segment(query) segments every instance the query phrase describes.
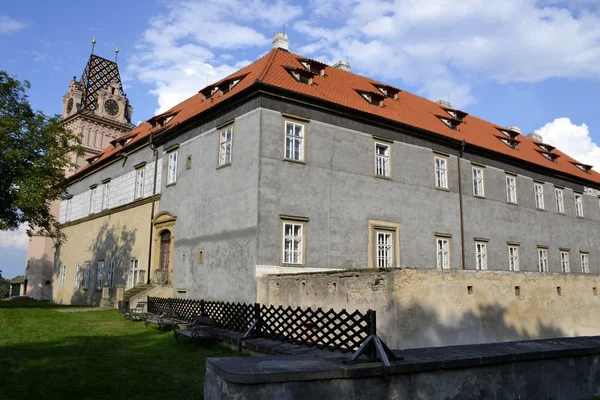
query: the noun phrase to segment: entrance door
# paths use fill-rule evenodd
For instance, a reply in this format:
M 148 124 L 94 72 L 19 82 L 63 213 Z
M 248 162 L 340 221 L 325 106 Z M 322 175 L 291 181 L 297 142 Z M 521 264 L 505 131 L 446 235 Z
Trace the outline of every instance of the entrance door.
M 130 289 L 131 288 L 135 286 L 138 282 L 139 278 L 139 261 L 136 257 L 136 259 L 131 259 L 130 262 L 129 281 L 128 285 Z
M 161 233 L 160 252 L 159 268 L 163 271 L 164 274 L 167 274 L 169 269 L 170 251 L 171 235 L 170 231 L 167 230 Z

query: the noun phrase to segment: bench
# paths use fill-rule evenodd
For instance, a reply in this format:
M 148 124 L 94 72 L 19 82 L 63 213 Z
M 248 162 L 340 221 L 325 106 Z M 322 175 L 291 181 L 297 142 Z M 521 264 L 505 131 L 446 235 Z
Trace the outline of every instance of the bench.
M 144 308 L 146 304 L 146 302 L 138 302 L 135 308 L 129 309 L 130 310 L 124 313 L 124 317 L 125 319 L 129 319 L 133 321 L 140 321 L 145 319 L 147 314 L 145 313 L 144 312 Z
M 174 309 L 167 307 L 159 308 L 157 314 L 151 314 L 147 316 L 144 321 L 145 327 L 147 328 L 149 324 L 154 324 L 158 325 L 158 330 L 166 330 L 170 328 L 176 329 L 180 325 L 187 325 L 189 321 L 182 319 Z
M 204 316 L 199 315 L 194 317 L 192 321 L 186 328 L 178 329 L 174 330 L 174 338 L 178 341 L 179 336 L 185 336 L 189 338 L 194 344 L 198 345 L 201 341 L 208 340 L 212 339 L 213 337 L 215 322 L 216 323 L 214 319 Z

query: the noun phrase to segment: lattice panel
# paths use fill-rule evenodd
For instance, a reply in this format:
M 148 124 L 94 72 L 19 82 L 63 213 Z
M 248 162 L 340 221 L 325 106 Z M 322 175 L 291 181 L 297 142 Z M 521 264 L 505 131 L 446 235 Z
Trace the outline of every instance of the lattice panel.
M 255 317 L 253 304 L 206 301 L 204 304 L 204 309 L 205 315 L 209 316 L 217 321 L 217 326 L 224 329 L 237 332 L 246 332 L 250 327 L 254 321 Z
M 369 334 L 369 323 L 366 315 L 358 311 L 350 313 L 343 309 L 340 313 L 331 309 L 325 312 L 320 308 L 313 310 L 309 308 L 305 309 L 279 306 L 261 306 L 261 336 L 267 338 L 321 349 L 338 350 L 344 352 L 356 350 Z

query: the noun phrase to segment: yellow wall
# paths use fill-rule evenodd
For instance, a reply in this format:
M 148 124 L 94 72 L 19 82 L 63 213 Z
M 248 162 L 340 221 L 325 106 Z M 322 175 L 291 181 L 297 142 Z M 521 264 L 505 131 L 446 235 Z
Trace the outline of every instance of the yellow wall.
M 264 276 L 258 279 L 257 301 L 261 303 L 289 306 L 333 308 L 338 311 L 344 308 L 348 311 L 373 309 L 377 311 L 377 331 L 387 344 L 395 348 L 408 348 L 479 343 L 568 336 L 600 335 L 600 279 L 598 275 L 575 273 L 549 273 L 419 269 L 394 269 L 386 271 L 378 270 L 347 271 L 343 272 L 269 276 Z M 560 286 L 561 295 L 556 291 Z
M 148 202 L 132 207 L 124 207 L 112 213 L 68 224 L 63 227 L 63 232 L 67 235 L 67 240 L 58 251 L 53 278 L 53 301 L 60 304 L 84 304 L 99 305 L 102 292 L 95 289 L 96 281 L 97 261 L 105 260 L 103 282 L 107 283 L 109 265 L 111 260 L 116 260 L 114 285 L 110 292 L 110 297 L 115 298 L 117 285 L 127 285 L 130 259 L 136 257 L 139 261 L 139 269 L 144 271 L 147 279 L 148 259 L 152 202 Z M 87 261 L 91 263 L 89 283 L 89 290 L 75 289 L 75 279 L 76 263 L 81 265 L 81 278 L 83 278 L 83 269 Z M 63 264 L 67 266 L 64 287 L 60 286 L 60 268 Z M 158 201 L 155 201 L 155 214 L 158 209 Z

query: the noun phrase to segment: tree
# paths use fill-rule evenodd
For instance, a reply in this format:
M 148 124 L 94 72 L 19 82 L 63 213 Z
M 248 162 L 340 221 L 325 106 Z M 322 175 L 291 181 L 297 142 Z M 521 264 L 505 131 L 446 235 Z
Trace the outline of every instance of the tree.
M 66 194 L 66 186 L 65 169 L 75 168 L 73 154 L 83 155 L 78 136 L 61 126 L 59 116 L 46 116 L 42 111 L 32 111 L 26 92 L 30 87 L 30 83 L 26 81 L 21 82 L 4 71 L 0 71 L 0 230 L 15 230 L 22 224 L 28 225 L 27 232 L 30 236 L 35 228 L 39 233 L 53 238 L 58 245 L 64 238 L 60 232 L 58 223 L 51 213 L 51 203 Z

